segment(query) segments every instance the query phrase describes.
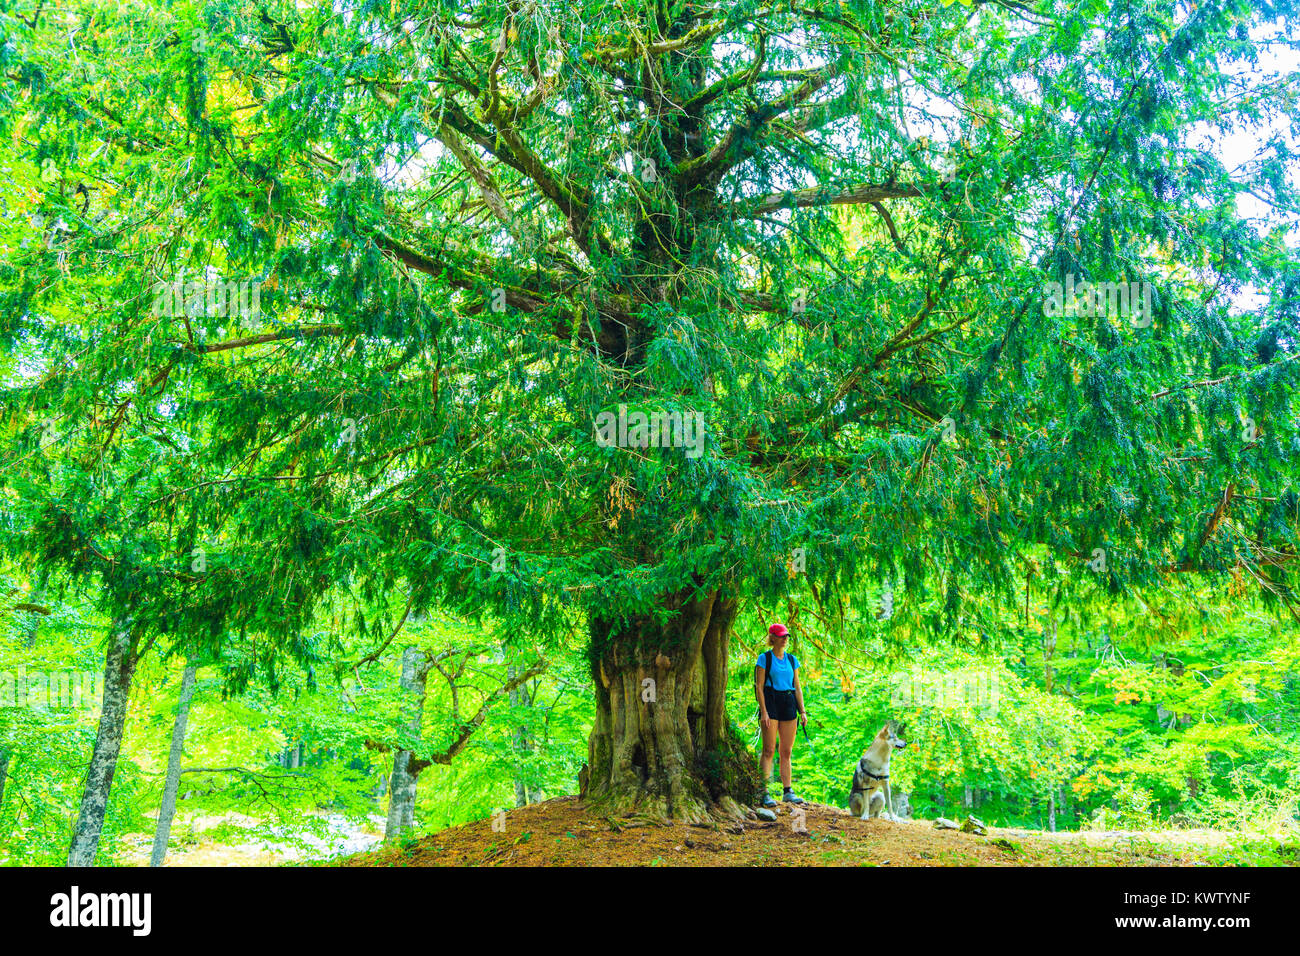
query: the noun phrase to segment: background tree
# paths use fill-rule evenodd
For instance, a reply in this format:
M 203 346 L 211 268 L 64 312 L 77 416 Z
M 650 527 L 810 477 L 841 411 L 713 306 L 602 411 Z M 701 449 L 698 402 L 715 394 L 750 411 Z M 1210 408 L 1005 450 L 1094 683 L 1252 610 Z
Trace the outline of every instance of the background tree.
M 150 862 L 150 866 L 161 866 L 166 856 L 171 827 L 174 817 L 181 775 L 185 740 L 191 702 L 194 694 L 197 675 L 197 663 L 187 662 L 182 676 L 164 786 Z

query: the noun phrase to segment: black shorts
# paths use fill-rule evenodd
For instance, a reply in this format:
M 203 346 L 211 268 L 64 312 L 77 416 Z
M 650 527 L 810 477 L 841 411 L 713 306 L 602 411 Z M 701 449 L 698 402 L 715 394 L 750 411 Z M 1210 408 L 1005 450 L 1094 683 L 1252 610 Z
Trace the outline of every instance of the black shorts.
M 771 687 L 764 687 L 765 702 L 768 716 L 776 721 L 786 721 L 795 720 L 798 714 L 795 690 L 779 691 Z

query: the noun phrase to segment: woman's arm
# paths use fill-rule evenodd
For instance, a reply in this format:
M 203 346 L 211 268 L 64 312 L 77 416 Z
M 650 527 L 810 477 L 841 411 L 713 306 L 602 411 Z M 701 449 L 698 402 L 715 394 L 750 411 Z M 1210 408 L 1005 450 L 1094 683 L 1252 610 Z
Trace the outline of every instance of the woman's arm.
M 770 719 L 766 709 L 765 696 L 763 690 L 766 674 L 765 670 L 760 664 L 755 671 L 755 694 L 759 705 L 761 718 L 761 725 L 766 728 Z
M 807 719 L 799 676 L 797 667 L 793 674 L 793 681 L 799 713 L 803 723 L 806 725 Z

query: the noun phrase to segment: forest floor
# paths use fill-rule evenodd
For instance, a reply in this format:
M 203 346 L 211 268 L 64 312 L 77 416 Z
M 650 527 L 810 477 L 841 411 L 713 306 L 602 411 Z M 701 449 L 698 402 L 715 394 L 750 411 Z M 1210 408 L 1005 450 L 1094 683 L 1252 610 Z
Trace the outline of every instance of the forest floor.
M 274 866 L 314 861 L 324 856 L 364 851 L 382 843 L 385 818 L 376 814 L 361 822 L 346 819 L 338 814 L 317 811 L 304 815 L 313 818 L 318 833 L 304 832 L 302 827 L 293 828 L 269 826 L 255 818 L 239 813 L 178 815 L 173 825 L 171 845 L 164 866 L 179 867 Z M 148 832 L 122 836 L 124 850 L 120 862 L 128 866 L 147 866 L 151 855 L 153 837 Z
M 577 798 L 569 795 L 507 812 L 501 820 L 505 827 L 494 831 L 491 818 L 451 827 L 400 846 L 363 853 L 338 861 L 345 866 L 595 866 L 602 865 L 699 866 L 970 866 L 1144 866 L 1207 865 L 1205 853 L 1228 842 L 1228 834 L 1202 830 L 1135 832 L 1044 832 L 988 827 L 986 836 L 934 828 L 930 820 L 860 820 L 839 808 L 816 804 L 805 805 L 806 832 L 795 832 L 789 806 L 780 806 L 776 823 L 747 819 L 742 825 L 707 826 L 640 822 L 633 818 L 612 818 L 587 810 Z

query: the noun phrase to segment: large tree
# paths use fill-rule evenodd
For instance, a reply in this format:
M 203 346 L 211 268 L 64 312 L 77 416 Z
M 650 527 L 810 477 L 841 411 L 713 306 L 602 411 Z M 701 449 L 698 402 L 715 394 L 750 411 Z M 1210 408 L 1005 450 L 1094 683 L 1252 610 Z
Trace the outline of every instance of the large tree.
M 1290 2 L 751 2 L 257 2 L 84 4 L 66 20 L 32 1 L 8 3 L 1 122 L 27 170 L 41 170 L 33 243 L 4 270 L 3 336 L 29 363 L 5 403 L 21 410 L 25 542 L 40 558 L 104 580 L 113 618 L 209 650 L 224 628 L 251 628 L 297 656 L 315 603 L 338 588 L 411 595 L 388 619 L 337 621 L 377 637 L 410 610 L 444 606 L 546 634 L 583 621 L 598 701 L 582 792 L 587 799 L 695 820 L 754 798 L 758 781 L 724 707 L 729 638 L 738 603 L 807 588 L 820 603 L 870 582 L 943 595 L 937 628 L 961 630 L 970 589 L 1013 590 L 1043 552 L 1107 592 L 1159 593 L 1177 572 L 1244 570 L 1289 608 L 1298 503 L 1292 485 L 1297 263 L 1284 231 L 1238 213 L 1243 195 L 1291 215 L 1293 76 L 1259 82 L 1240 68 L 1272 41 L 1289 50 Z M 1264 149 L 1239 169 L 1222 166 L 1202 137 L 1250 122 L 1272 129 Z M 256 284 L 261 310 L 240 313 L 209 292 L 215 278 Z M 703 426 L 703 433 L 609 428 L 650 412 Z M 1050 282 L 1140 293 L 1061 302 Z M 51 418 L 63 437 L 57 463 L 36 447 Z M 1243 287 L 1261 293 L 1253 312 L 1232 305 Z M 211 563 L 207 574 L 187 573 L 196 549 Z

